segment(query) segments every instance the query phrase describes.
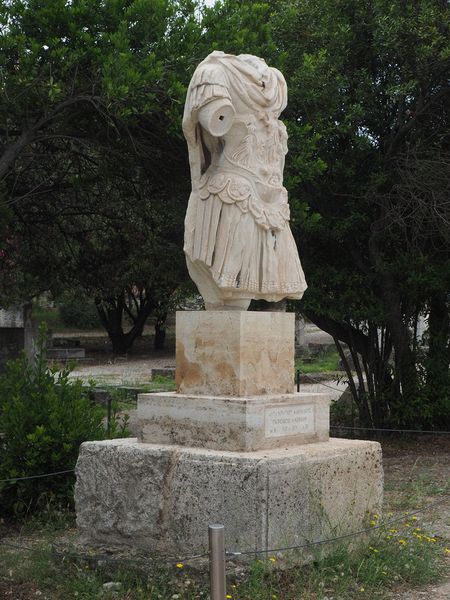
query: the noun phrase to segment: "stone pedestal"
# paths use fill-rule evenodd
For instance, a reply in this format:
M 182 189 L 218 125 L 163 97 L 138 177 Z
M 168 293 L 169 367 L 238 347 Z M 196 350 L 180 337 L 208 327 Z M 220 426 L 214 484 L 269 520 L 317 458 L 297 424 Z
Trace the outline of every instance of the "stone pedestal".
M 196 395 L 237 397 L 255 395 L 292 393 L 294 389 L 294 325 L 295 317 L 294 313 L 270 312 L 226 311 L 188 311 L 176 313 L 176 384 L 178 393 Z
M 211 522 L 225 524 L 226 550 L 248 551 L 296 545 L 358 530 L 366 523 L 368 514 L 380 513 L 382 497 L 382 471 L 380 445 L 374 442 L 333 439 L 323 443 L 300 445 L 287 449 L 239 453 L 178 446 L 139 443 L 136 439 L 86 442 L 82 446 L 76 470 L 77 477 L 76 492 L 77 522 L 82 542 L 89 545 L 127 546 L 143 551 L 181 556 L 208 551 L 207 528 Z
M 83 543 L 92 545 L 128 546 L 153 553 L 169 553 L 177 556 L 207 551 L 207 525 L 213 521 L 225 524 L 227 549 L 243 551 L 289 546 L 361 529 L 365 525 L 367 514 L 381 511 L 383 477 L 380 446 L 375 442 L 329 439 L 329 399 L 327 394 L 294 393 L 294 315 L 283 313 L 231 312 L 177 313 L 177 393 L 139 394 L 138 402 L 139 439 L 83 443 L 78 461 L 75 496 L 78 525 Z
M 140 394 L 138 404 L 139 440 L 143 442 L 162 444 L 175 444 L 219 450 L 246 451 L 284 447 L 307 443 L 327 441 L 329 437 L 329 399 L 326 394 L 316 393 L 296 393 L 280 395 L 265 395 L 242 397 L 197 396 L 167 392 L 154 394 Z

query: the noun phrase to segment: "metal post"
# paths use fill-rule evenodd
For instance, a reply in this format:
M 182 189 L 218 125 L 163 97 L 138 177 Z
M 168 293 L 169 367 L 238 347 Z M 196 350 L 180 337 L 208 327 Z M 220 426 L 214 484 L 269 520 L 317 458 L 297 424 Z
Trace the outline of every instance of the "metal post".
M 210 585 L 211 589 L 210 598 L 212 600 L 225 600 L 226 596 L 226 584 L 225 559 L 224 526 L 219 524 L 212 525 L 209 525 L 209 551 L 210 573 Z
M 297 392 L 300 392 L 300 371 L 301 370 L 297 369 L 296 374 L 296 380 Z

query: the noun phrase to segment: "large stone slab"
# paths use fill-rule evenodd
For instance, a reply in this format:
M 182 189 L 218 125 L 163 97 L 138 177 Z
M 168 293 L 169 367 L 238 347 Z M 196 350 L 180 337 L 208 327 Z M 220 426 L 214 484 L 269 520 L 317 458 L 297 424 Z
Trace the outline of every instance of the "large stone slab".
M 179 393 L 189 395 L 222 396 L 245 396 L 269 394 L 285 394 L 294 392 L 294 327 L 295 317 L 294 313 L 272 312 L 228 311 L 179 311 L 176 315 L 176 386 Z
M 381 511 L 383 478 L 380 444 L 373 442 L 337 439 L 322 443 L 301 445 L 293 448 L 241 453 L 139 443 L 136 438 L 82 443 L 76 470 L 77 480 L 75 490 L 77 522 L 82 543 L 93 546 L 104 544 L 178 556 L 207 551 L 207 525 L 213 522 L 225 524 L 227 550 L 251 551 L 300 544 L 358 530 L 363 527 L 369 514 Z
M 137 416 L 139 424 L 139 440 L 147 443 L 170 444 L 233 451 L 250 451 L 291 446 L 297 444 L 328 441 L 329 437 L 329 398 L 327 394 L 317 393 L 296 393 L 280 395 L 266 395 L 245 397 L 211 396 L 193 396 L 171 392 L 139 394 Z
M 0 309 L 0 328 L 24 328 L 24 311 L 23 306 L 14 306 L 6 309 Z

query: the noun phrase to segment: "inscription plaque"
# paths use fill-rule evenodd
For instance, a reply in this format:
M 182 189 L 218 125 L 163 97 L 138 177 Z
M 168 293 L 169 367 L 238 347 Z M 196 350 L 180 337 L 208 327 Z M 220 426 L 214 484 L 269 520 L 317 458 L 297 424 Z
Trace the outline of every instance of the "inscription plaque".
M 291 406 L 273 407 L 266 408 L 265 413 L 265 437 L 280 437 L 308 433 L 314 433 L 315 429 L 314 424 L 315 424 L 314 405 L 289 405 Z

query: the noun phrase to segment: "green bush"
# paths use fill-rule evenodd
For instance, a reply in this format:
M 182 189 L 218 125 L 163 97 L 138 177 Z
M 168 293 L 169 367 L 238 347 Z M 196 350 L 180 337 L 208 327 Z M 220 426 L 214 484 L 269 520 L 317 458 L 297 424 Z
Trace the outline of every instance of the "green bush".
M 82 329 L 91 329 L 101 327 L 97 310 L 91 298 L 82 293 L 72 293 L 66 292 L 59 298 L 58 303 L 59 312 L 64 325 L 68 327 L 72 327 Z
M 66 474 L 29 480 L 3 481 L 73 469 L 76 463 L 80 445 L 83 441 L 104 439 L 106 435 L 103 419 L 104 413 L 102 407 L 93 404 L 83 390 L 81 381 L 69 381 L 70 368 L 59 372 L 48 368 L 44 356 L 45 336 L 41 331 L 38 354 L 35 362 L 31 363 L 24 357 L 8 363 L 6 371 L 0 379 L 0 515 L 9 516 L 31 511 L 40 505 L 53 501 L 65 505 L 72 505 L 74 474 Z M 112 435 L 118 435 L 122 433 L 115 421 L 111 427 Z

